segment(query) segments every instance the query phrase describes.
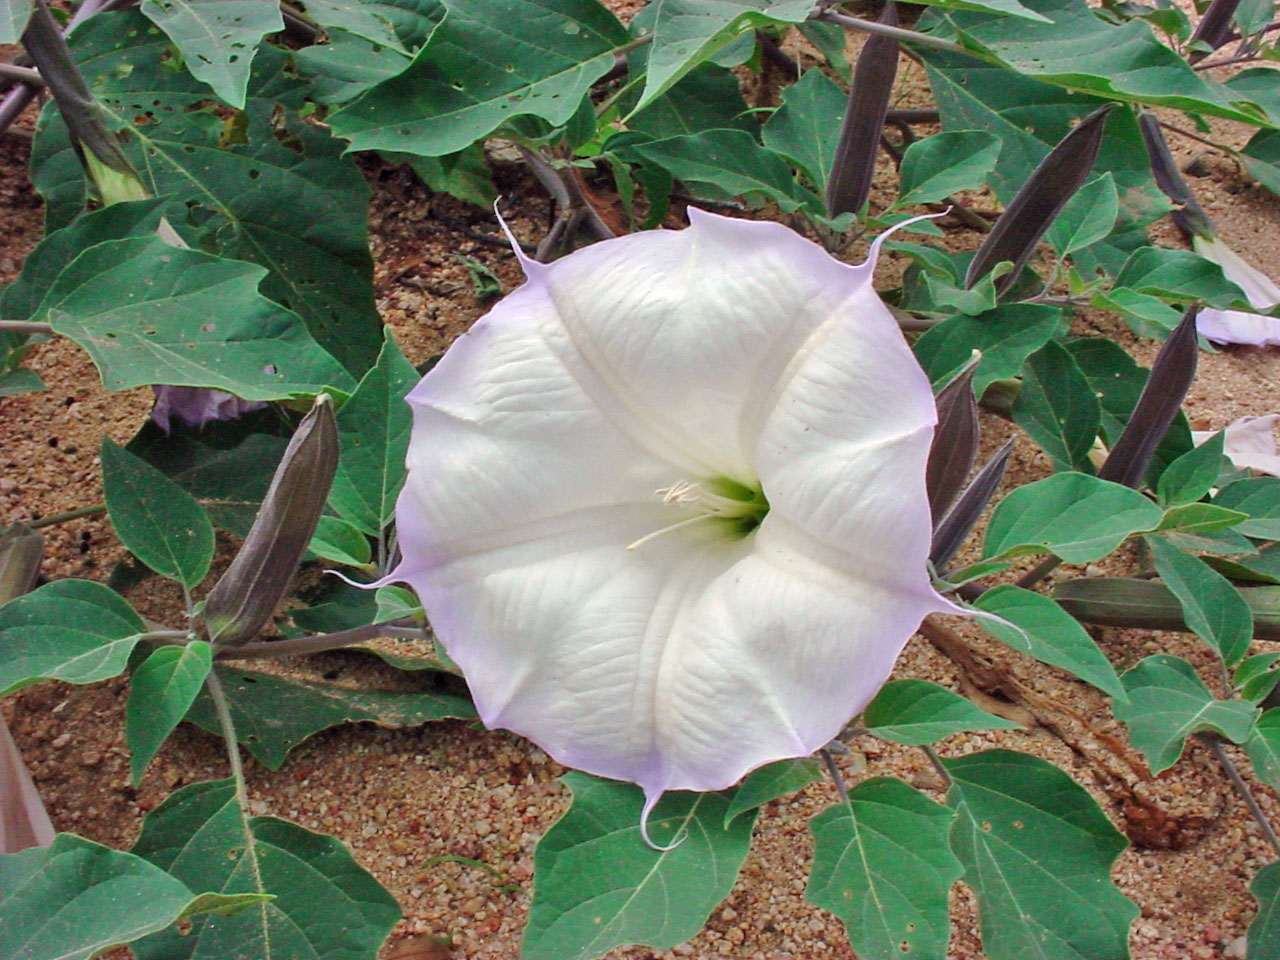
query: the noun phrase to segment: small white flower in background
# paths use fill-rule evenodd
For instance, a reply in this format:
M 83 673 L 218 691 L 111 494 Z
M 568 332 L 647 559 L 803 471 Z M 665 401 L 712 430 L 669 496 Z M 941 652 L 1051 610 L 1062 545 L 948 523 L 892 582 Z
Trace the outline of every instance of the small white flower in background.
M 1247 262 L 1216 236 L 1194 235 L 1191 242 L 1197 253 L 1221 267 L 1225 276 L 1241 288 L 1250 304 L 1258 310 L 1268 310 L 1280 302 L 1280 288 L 1269 277 Z M 1280 319 L 1246 311 L 1221 310 L 1205 307 L 1197 316 L 1197 331 L 1209 340 L 1217 342 L 1270 346 L 1280 345 Z
M 548 266 L 522 259 L 529 280 L 462 336 L 408 397 L 414 411 L 408 478 L 396 512 L 403 563 L 390 575 L 416 588 L 440 639 L 467 678 L 483 722 L 524 734 L 565 765 L 642 786 L 649 811 L 664 790 L 722 790 L 767 761 L 810 754 L 830 741 L 871 700 L 925 614 L 956 609 L 933 590 L 926 564 L 932 527 L 923 478 L 936 415 L 931 387 L 871 283 L 875 254 L 858 268 L 843 264 L 780 224 L 742 221 L 691 210 L 688 230 L 645 232 L 593 245 Z
M 1225 428 L 1224 453 L 1235 467 L 1280 476 L 1280 462 L 1273 427 L 1280 418 L 1280 413 L 1261 416 L 1246 416 L 1236 420 Z M 1198 445 L 1215 435 L 1216 431 L 1192 431 L 1193 441 Z

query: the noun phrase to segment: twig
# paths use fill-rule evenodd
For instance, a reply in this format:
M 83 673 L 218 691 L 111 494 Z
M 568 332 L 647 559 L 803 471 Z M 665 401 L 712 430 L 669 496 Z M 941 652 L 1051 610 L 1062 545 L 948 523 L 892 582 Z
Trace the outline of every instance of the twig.
M 1201 62 L 1190 66 L 1194 71 L 1200 71 L 1239 63 L 1257 61 L 1259 54 L 1256 51 L 1212 62 Z
M 25 525 L 33 529 L 38 529 L 64 522 L 105 513 L 107 508 L 105 504 L 98 504 L 91 506 L 76 509 L 25 522 Z
M 0 332 L 15 333 L 29 335 L 42 334 L 46 335 L 54 333 L 53 327 L 49 324 L 23 321 L 0 321 Z
M 1242 798 L 1265 838 L 1279 855 L 1280 853 L 1280 839 L 1261 807 L 1225 750 L 1221 741 L 1209 735 L 1197 735 L 1209 748 L 1219 762 L 1237 792 Z
M 783 51 L 775 41 L 761 30 L 755 30 L 755 38 L 759 42 L 764 58 L 784 72 L 797 79 L 801 77 L 801 69 L 799 63 Z
M 888 122 L 912 124 L 923 124 L 936 123 L 940 121 L 940 113 L 936 110 L 914 109 L 889 109 L 885 115 Z
M 1062 560 L 1055 556 L 1050 556 L 1016 581 L 1016 586 L 1025 589 L 1029 589 L 1038 583 L 1061 564 Z
M 219 648 L 216 656 L 218 660 L 233 660 L 315 653 L 346 647 L 377 637 L 389 636 L 416 639 L 422 638 L 422 631 L 409 620 L 397 620 L 383 623 L 364 625 L 343 631 L 287 640 L 261 641 Z
M 842 803 L 846 805 L 850 804 L 849 794 L 841 773 L 837 766 L 830 750 L 824 747 L 818 751 L 826 767 L 828 773 L 836 789 Z
M 912 43 L 982 59 L 978 53 L 959 44 L 916 31 L 849 16 L 829 10 L 825 10 L 812 15 L 809 19 L 836 24 L 851 29 L 892 37 L 906 43 Z
M 935 770 L 939 775 L 943 782 L 945 788 L 949 789 L 952 785 L 954 781 L 937 751 L 930 745 L 925 744 L 921 748 L 927 756 Z
M 40 88 L 45 85 L 39 72 L 34 69 L 17 65 L 12 63 L 0 63 L 0 77 L 13 80 Z
M 1164 121 L 1160 121 L 1160 126 L 1170 131 L 1193 140 L 1220 151 L 1234 155 L 1238 152 L 1222 144 L 1217 143 L 1192 132 L 1168 123 Z

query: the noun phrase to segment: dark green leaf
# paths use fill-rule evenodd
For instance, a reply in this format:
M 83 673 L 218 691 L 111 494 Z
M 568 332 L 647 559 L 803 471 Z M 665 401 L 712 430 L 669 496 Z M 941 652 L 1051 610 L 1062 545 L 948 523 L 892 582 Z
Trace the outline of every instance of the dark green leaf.
M 1218 532 L 1237 525 L 1248 518 L 1246 514 L 1205 503 L 1191 503 L 1168 508 L 1155 532 L 1165 533 L 1172 532 L 1201 535 Z
M 999 729 L 1021 729 L 1020 725 L 983 711 L 967 699 L 937 684 L 921 680 L 892 680 L 881 689 L 863 714 L 862 723 L 872 735 L 894 742 L 915 745 L 931 744 L 952 734 L 969 731 Z
M 846 106 L 846 95 L 818 69 L 810 69 L 798 81 L 784 89 L 782 105 L 762 127 L 763 142 L 767 148 L 788 158 L 806 173 L 813 187 L 820 192 L 827 183 L 831 172 Z
M 1092 473 L 1089 456 L 1100 428 L 1101 410 L 1098 398 L 1070 353 L 1056 342 L 1051 341 L 1027 359 L 1023 372 L 1023 381 L 1012 409 L 1013 418 L 1047 453 L 1057 469 L 1073 469 Z
M 1246 960 L 1277 960 L 1280 956 L 1280 862 L 1273 862 L 1265 866 L 1258 872 L 1250 886 L 1250 891 L 1258 902 L 1259 908 L 1247 931 L 1247 945 Z
M 1246 513 L 1250 516 L 1250 520 L 1239 525 L 1237 531 L 1246 536 L 1270 540 L 1280 540 L 1280 479 L 1269 477 L 1259 477 L 1240 480 L 1226 486 L 1213 498 L 1213 504 Z
M 1049 228 L 1046 235 L 1060 255 L 1068 255 L 1105 239 L 1112 231 L 1119 213 L 1119 196 L 1112 173 L 1105 174 L 1085 184 L 1064 206 Z
M 314 99 L 321 103 L 338 105 L 348 103 L 376 85 L 401 73 L 410 63 L 411 57 L 389 46 L 382 46 L 338 29 L 329 32 L 329 43 L 307 47 L 295 52 L 295 57 L 300 71 L 311 79 L 314 85 Z
M 33 9 L 33 0 L 9 0 L 0 11 L 0 44 L 15 44 L 19 43 Z
M 437 693 L 401 693 L 350 688 L 327 683 L 286 680 L 266 673 L 215 666 L 230 703 L 231 713 L 239 739 L 257 759 L 270 769 L 280 769 L 288 752 L 312 734 L 341 723 L 368 721 L 389 727 L 408 727 L 449 718 L 472 719 L 476 712 L 466 697 Z M 208 693 L 200 694 L 186 718 L 212 733 L 220 730 Z
M 847 55 L 847 33 L 840 25 L 811 20 L 798 25 L 800 33 L 825 56 L 831 68 L 842 82 L 847 85 L 852 81 L 852 72 Z
M 793 211 L 800 206 L 798 191 L 787 163 L 777 154 L 757 144 L 750 134 L 740 130 L 712 130 L 691 136 L 683 136 L 635 145 L 632 149 L 643 158 L 670 172 L 672 176 L 691 185 L 707 184 L 735 196 L 762 195 L 777 202 L 784 210 Z
M 366 533 L 354 525 L 337 517 L 321 516 L 308 547 L 309 551 L 324 559 L 347 565 L 360 567 L 369 566 L 371 558 L 371 547 Z
M 1257 777 L 1265 783 L 1276 789 L 1280 789 L 1280 708 L 1265 710 L 1257 720 L 1253 733 L 1245 745 Z
M 729 70 L 709 64 L 702 64 L 688 74 L 663 95 L 639 112 L 630 116 L 627 121 L 627 129 L 645 133 L 655 139 L 697 134 L 711 129 L 738 129 L 754 134 L 758 127 L 741 95 L 738 78 Z M 798 84 L 787 88 L 783 99 L 792 97 Z
M 901 161 L 898 206 L 938 201 L 958 191 L 977 189 L 984 184 L 987 176 L 994 168 L 1001 149 L 1000 141 L 992 134 L 984 131 L 958 131 L 938 134 L 915 142 L 906 149 Z
M 1249 173 L 1274 194 L 1280 194 L 1280 131 L 1272 130 L 1260 130 L 1253 136 L 1239 155 Z M 1268 73 L 1275 72 L 1268 69 Z
M 947 894 L 964 869 L 947 844 L 953 813 L 897 779 L 879 777 L 859 783 L 850 793 L 850 804 L 832 806 L 811 820 L 810 827 L 814 837 L 814 865 L 805 898 L 843 920 L 854 950 L 867 960 L 905 958 L 940 960 L 945 956 L 951 930 Z
M 1234 685 L 1242 697 L 1254 703 L 1258 703 L 1269 694 L 1280 680 L 1280 669 L 1276 666 L 1280 658 L 1280 653 L 1273 652 L 1248 657 L 1237 666 L 1232 677 Z
M 1117 717 L 1125 723 L 1133 743 L 1144 755 L 1152 772 L 1157 774 L 1174 765 L 1180 757 L 1187 737 L 1200 730 L 1211 730 L 1241 744 L 1249 739 L 1259 711 L 1253 704 L 1242 700 L 1217 701 L 1188 661 L 1169 655 L 1156 655 L 1144 659 L 1121 677 L 1129 697 L 1127 701 L 1117 701 L 1114 708 Z
M 1115 279 L 1115 287 L 1126 287 L 1138 292 L 1183 302 L 1204 300 L 1219 306 L 1224 306 L 1245 298 L 1241 290 L 1226 278 L 1219 265 L 1190 251 L 1156 247 L 1147 247 L 1134 252 Z
M 214 553 L 214 528 L 202 507 L 179 485 L 146 461 L 117 445 L 108 438 L 104 438 L 100 454 L 105 498 L 112 524 L 123 545 L 151 569 L 190 588 L 197 586 L 208 572 Z
M 1188 625 L 1199 636 L 1214 648 L 1228 665 L 1234 664 L 1246 654 L 1253 635 L 1253 622 L 1251 610 L 1235 586 L 1199 559 L 1180 550 L 1158 537 L 1148 537 L 1147 543 L 1160 576 L 1179 599 Z
M 974 377 L 974 391 L 979 398 L 993 381 L 1017 376 L 1027 356 L 1044 346 L 1057 330 L 1062 320 L 1062 312 L 1057 308 L 1045 305 L 1011 304 L 977 316 L 954 316 L 933 327 L 917 340 L 914 347 L 918 359 L 932 381 L 952 371 L 970 359 L 973 350 L 980 350 L 982 355 Z
M 1040 552 L 1051 552 L 1070 563 L 1086 563 L 1105 557 L 1131 534 L 1153 529 L 1163 516 L 1160 508 L 1132 489 L 1079 473 L 1062 473 L 1015 489 L 996 508 L 987 530 L 984 556 L 990 558 L 1011 557 Z
M 1003 584 L 985 592 L 974 604 L 976 608 L 992 614 L 1013 625 L 1014 629 L 997 620 L 984 618 L 979 621 L 983 629 L 1011 647 L 1050 664 L 1064 669 L 1116 698 L 1124 698 L 1124 690 L 1114 670 L 1095 642 L 1074 618 L 1048 597 L 1010 584 Z
M 133 649 L 145 629 L 143 622 L 123 598 L 100 583 L 80 580 L 57 580 L 6 604 L 0 611 L 0 696 L 47 678 L 83 685 L 122 674 Z
M 202 641 L 196 640 L 184 646 L 164 646 L 155 650 L 132 674 L 126 712 L 126 739 L 130 752 L 131 779 L 135 786 L 140 782 L 150 761 L 168 736 L 181 720 L 195 699 L 212 665 L 212 646 Z
M 349 851 L 337 840 L 273 818 L 255 817 L 248 821 L 249 839 L 231 780 L 191 784 L 174 793 L 148 815 L 132 852 L 195 888 L 225 892 L 255 891 L 275 897 L 232 915 L 194 918 L 190 932 L 169 929 L 140 941 L 133 948 L 140 960 L 223 960 L 242 956 L 262 960 L 295 960 L 306 957 L 354 960 L 373 957 L 401 915 L 392 897 L 354 861 Z
M 966 871 L 962 879 L 972 887 L 978 899 L 984 950 L 994 960 L 1095 960 L 1127 957 L 1127 932 L 1139 909 L 1119 892 L 1110 879 L 1110 868 L 1127 844 L 1089 794 L 1062 771 L 1040 758 L 1002 750 L 993 750 L 944 761 L 953 780 L 947 801 L 958 811 L 950 842 Z
M 1205 496 L 1214 485 L 1222 469 L 1225 434 L 1221 431 L 1172 462 L 1160 476 L 1157 491 L 1160 503 L 1166 507 L 1193 503 Z
M 656 843 L 666 845 L 682 833 L 686 838 L 671 850 L 660 851 L 645 844 L 639 827 L 644 798 L 638 787 L 570 771 L 563 779 L 573 793 L 573 806 L 539 841 L 535 855 L 535 888 L 521 953 L 522 960 L 587 960 L 622 944 L 639 943 L 660 949 L 675 946 L 699 932 L 713 909 L 729 894 L 748 851 L 754 816 L 739 816 L 724 826 L 729 794 L 668 792 L 648 816 L 648 831 Z
M 373 622 L 378 623 L 394 620 L 410 618 L 421 621 L 425 618 L 421 603 L 412 591 L 400 586 L 386 586 L 377 588 L 375 595 L 376 611 Z
M 818 761 L 810 758 L 800 758 L 774 762 L 751 772 L 734 791 L 725 813 L 723 822 L 726 829 L 741 814 L 758 808 L 768 802 L 800 790 L 822 777 L 822 768 Z
M 379 44 L 410 53 L 422 46 L 445 14 L 445 7 L 438 0 L 309 0 L 305 5 L 307 14 L 323 26 L 349 32 Z

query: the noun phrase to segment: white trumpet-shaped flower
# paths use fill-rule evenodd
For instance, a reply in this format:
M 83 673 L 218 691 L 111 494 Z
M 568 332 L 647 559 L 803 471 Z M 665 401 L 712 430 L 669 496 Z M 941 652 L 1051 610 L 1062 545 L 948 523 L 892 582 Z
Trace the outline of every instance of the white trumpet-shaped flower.
M 1220 239 L 1215 236 L 1194 235 L 1191 242 L 1197 253 L 1221 267 L 1224 275 L 1241 289 L 1252 306 L 1258 310 L 1269 310 L 1280 302 L 1280 288 L 1266 275 L 1246 261 Z M 1270 346 L 1280 345 L 1280 319 L 1247 311 L 1204 308 L 1197 315 L 1197 331 L 1203 336 L 1215 342 Z
M 408 478 L 396 511 L 403 562 L 392 575 L 417 589 L 439 638 L 467 678 L 484 723 L 526 735 L 567 766 L 641 785 L 651 806 L 666 789 L 719 790 L 766 762 L 809 754 L 835 737 L 886 680 L 900 651 L 926 614 L 955 608 L 933 590 L 927 568 L 931 522 L 923 478 L 936 415 L 930 385 L 872 286 L 873 257 L 857 268 L 839 262 L 782 225 L 724 218 L 694 210 L 686 230 L 645 232 L 593 245 L 550 265 L 523 260 L 528 280 L 460 338 L 408 397 L 414 412 Z

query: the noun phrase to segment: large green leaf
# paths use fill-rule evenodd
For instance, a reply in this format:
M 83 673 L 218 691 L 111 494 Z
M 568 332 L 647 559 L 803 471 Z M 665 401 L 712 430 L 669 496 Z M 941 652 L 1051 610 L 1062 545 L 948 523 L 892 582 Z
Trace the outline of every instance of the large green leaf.
M 448 0 L 446 17 L 404 73 L 381 83 L 329 119 L 336 134 L 350 139 L 352 149 L 382 149 L 437 157 L 462 150 L 517 117 L 530 115 L 558 126 L 569 121 L 593 84 L 612 67 L 615 51 L 629 40 L 625 29 L 610 12 L 594 0 Z
M 397 75 L 411 63 L 411 57 L 389 46 L 383 46 L 338 29 L 331 29 L 329 33 L 329 43 L 309 46 L 296 52 L 295 57 L 300 72 L 310 78 L 314 87 L 313 97 L 318 102 L 328 104 L 345 104 L 380 83 Z
M 947 801 L 958 811 L 951 846 L 965 867 L 964 881 L 972 887 L 978 899 L 984 951 L 994 960 L 1096 960 L 1127 957 L 1127 932 L 1139 909 L 1118 891 L 1108 876 L 1113 862 L 1128 845 L 1089 794 L 1066 774 L 1041 758 L 1003 750 L 992 750 L 944 761 L 952 779 Z
M 1249 740 L 1258 711 L 1256 706 L 1244 700 L 1217 701 L 1188 661 L 1169 655 L 1154 655 L 1143 660 L 1121 677 L 1129 697 L 1127 701 L 1117 701 L 1114 708 L 1117 717 L 1126 724 L 1132 742 L 1144 755 L 1152 772 L 1157 774 L 1174 765 L 1180 757 L 1187 737 L 1200 730 L 1212 730 L 1240 743 Z
M 1250 886 L 1250 891 L 1258 902 L 1259 908 L 1247 931 L 1247 945 L 1246 960 L 1278 960 L 1280 956 L 1280 862 L 1273 862 L 1265 866 L 1258 872 Z
M 966 698 L 932 682 L 913 679 L 889 681 L 881 689 L 863 714 L 862 723 L 874 736 L 894 742 L 915 745 L 931 744 L 954 733 L 995 729 L 1021 729 L 1020 725 L 983 711 Z
M 220 98 L 234 107 L 243 108 L 254 54 L 263 36 L 283 30 L 283 22 L 278 4 L 270 0 L 142 0 L 140 10 L 167 34 L 182 54 L 185 67 L 193 76 L 209 85 Z
M 125 944 L 164 929 L 180 918 L 211 909 L 226 909 L 244 905 L 244 898 L 199 898 L 181 881 L 136 855 L 111 849 L 72 834 L 59 834 L 51 845 L 0 857 L 0 899 L 4 920 L 0 925 L 0 954 L 8 960 L 87 960 L 114 946 Z M 198 876 L 196 889 L 206 889 Z
M 1084 185 L 1063 207 L 1053 222 L 1046 234 L 1057 251 L 1065 256 L 1104 240 L 1112 231 L 1119 213 L 1119 198 L 1114 176 L 1108 172 Z
M 274 897 L 230 916 L 194 917 L 190 931 L 166 930 L 136 943 L 133 948 L 140 960 L 226 960 L 233 957 L 251 957 L 255 960 L 299 960 L 313 957 L 328 960 L 371 960 L 401 915 L 393 898 L 356 862 L 340 841 L 274 818 L 257 817 L 247 820 L 237 801 L 231 780 L 195 783 L 174 793 L 148 815 L 132 852 L 196 889 L 232 892 L 253 891 Z
M 622 944 L 640 943 L 660 949 L 675 946 L 699 932 L 713 909 L 729 894 L 748 851 L 754 816 L 740 816 L 724 824 L 731 794 L 668 792 L 648 816 L 648 832 L 656 843 L 668 844 L 680 834 L 686 838 L 671 850 L 658 850 L 644 843 L 640 822 L 645 797 L 636 786 L 570 772 L 563 779 L 574 795 L 572 808 L 540 839 L 535 854 L 535 887 L 520 960 L 588 960 Z
M 0 44 L 18 44 L 34 7 L 33 0 L 9 0 L 0 10 Z
M 701 64 L 645 109 L 628 117 L 627 130 L 643 132 L 656 139 L 695 134 L 712 129 L 740 129 L 754 134 L 759 128 L 742 97 L 738 78 L 730 70 L 710 64 Z M 798 84 L 788 88 L 783 97 L 789 97 Z
M 1236 481 L 1223 488 L 1213 499 L 1215 505 L 1249 514 L 1250 519 L 1238 526 L 1238 531 L 1244 535 L 1261 539 L 1280 540 L 1280 479 L 1272 477 L 1256 477 Z
M 1028 357 L 1023 369 L 1023 380 L 1012 410 L 1013 418 L 1049 456 L 1057 469 L 1092 471 L 1089 456 L 1100 428 L 1101 410 L 1099 400 L 1087 379 L 1069 352 L 1054 340 Z
M 795 211 L 800 205 L 799 192 L 789 167 L 782 157 L 757 143 L 748 132 L 740 130 L 710 130 L 696 135 L 675 137 L 647 143 L 636 144 L 632 149 L 645 159 L 670 172 L 672 176 L 691 185 L 706 184 L 734 196 L 762 195 L 777 202 L 784 210 Z M 817 204 L 817 198 L 812 196 L 812 203 Z
M 329 506 L 368 535 L 379 536 L 392 517 L 396 499 L 406 474 L 405 459 L 413 417 L 404 396 L 420 380 L 417 372 L 403 356 L 393 338 L 388 336 L 377 363 L 368 372 L 337 415 L 341 454 L 329 499 Z
M 754 810 L 769 801 L 799 790 L 822 777 L 821 765 L 813 758 L 798 758 L 770 763 L 751 772 L 734 791 L 725 812 L 724 823 L 726 827 L 739 815 L 750 810 Z
M 125 670 L 130 654 L 146 627 L 126 601 L 115 592 L 96 582 L 80 580 L 56 580 L 0 607 L 0 696 L 47 678 L 82 684 L 117 676 Z
M 175 249 L 154 237 L 116 240 L 99 244 L 82 253 L 58 276 L 35 315 L 90 352 L 109 390 L 157 383 L 218 388 L 250 400 L 268 400 L 319 393 L 326 386 L 349 391 L 353 381 L 341 365 L 318 345 L 299 318 L 257 292 L 266 272 L 261 267 L 193 250 Z
M 977 189 L 983 185 L 989 173 L 994 169 L 1001 150 L 1000 141 L 991 133 L 974 130 L 941 133 L 912 143 L 903 154 L 900 169 L 899 197 L 895 205 L 900 206 L 938 201 L 957 191 Z
M 897 779 L 879 777 L 859 783 L 849 794 L 849 803 L 831 806 L 809 822 L 814 839 L 814 863 L 805 898 L 836 915 L 843 921 L 856 954 L 868 960 L 911 959 L 944 960 L 950 932 L 948 893 L 964 870 L 947 843 L 954 813 Z
M 198 585 L 208 571 L 214 554 L 214 530 L 207 513 L 182 487 L 146 461 L 104 437 L 100 453 L 105 499 L 112 524 L 122 544 L 151 569 L 183 584 L 188 590 Z
M 795 83 L 785 88 L 782 97 L 782 105 L 762 127 L 763 144 L 769 149 L 788 158 L 808 175 L 813 186 L 820 192 L 825 189 L 832 167 L 846 109 L 847 95 L 818 69 L 810 69 Z
M 1273 708 L 1263 712 L 1257 720 L 1253 733 L 1245 745 L 1257 777 L 1275 789 L 1280 789 L 1280 708 Z
M 1248 650 L 1253 634 L 1252 611 L 1235 586 L 1200 559 L 1184 552 L 1160 537 L 1148 537 L 1147 541 L 1158 573 L 1178 599 L 1188 626 L 1219 653 L 1228 666 L 1238 662 Z
M 1234 301 L 1247 304 L 1243 291 L 1227 278 L 1218 264 L 1190 251 L 1157 247 L 1147 247 L 1135 251 L 1124 265 L 1115 280 L 1116 287 L 1173 300 L 1183 304 L 1202 299 L 1219 306 L 1228 306 Z
M 444 5 L 437 0 L 338 0 L 308 0 L 304 5 L 309 16 L 328 29 L 338 29 L 404 53 L 411 53 L 423 45 L 444 15 Z
M 91 17 L 70 36 L 70 44 L 81 69 L 113 128 L 124 132 L 125 147 L 150 192 L 186 207 L 187 216 L 172 223 L 192 247 L 255 263 L 269 270 L 261 292 L 301 316 L 318 342 L 358 377 L 375 359 L 382 340 L 381 323 L 373 301 L 372 270 L 365 223 L 369 189 L 352 159 L 342 157 L 344 145 L 317 125 L 301 121 L 290 112 L 302 106 L 308 87 L 290 72 L 287 53 L 264 45 L 254 59 L 245 113 L 223 117 L 209 101 L 208 88 L 171 62 L 168 38 L 136 11 L 116 11 L 109 17 Z M 86 194 L 84 175 L 55 109 L 42 114 L 32 161 L 32 179 L 47 201 L 47 228 L 62 227 L 83 208 Z
M 153 652 L 132 674 L 126 710 L 126 739 L 130 752 L 131 778 L 135 786 L 139 783 L 151 759 L 191 706 L 212 666 L 212 647 L 204 641 L 196 640 L 184 646 L 163 646 Z
M 404 693 L 356 689 L 318 682 L 287 680 L 265 673 L 218 666 L 214 667 L 227 696 L 238 739 L 266 767 L 279 770 L 290 750 L 312 734 L 342 723 L 369 721 L 387 727 L 408 727 L 448 718 L 473 719 L 476 711 L 466 697 L 440 693 Z M 219 724 L 207 692 L 201 692 L 185 718 L 211 732 L 220 732 Z
M 982 352 L 974 377 L 975 396 L 980 396 L 993 381 L 1017 376 L 1027 356 L 1044 346 L 1062 323 L 1062 312 L 1055 307 L 1032 304 L 1011 304 L 974 316 L 952 316 L 928 330 L 914 345 L 916 356 L 932 381 L 944 376 L 969 360 L 974 349 Z
M 1012 557 L 1039 552 L 1051 552 L 1070 563 L 1087 563 L 1107 555 L 1131 534 L 1154 529 L 1164 515 L 1159 507 L 1132 489 L 1083 474 L 1066 472 L 1017 488 L 1002 500 L 993 514 L 987 530 L 984 549 L 985 557 Z
M 984 592 L 974 606 L 1001 619 L 982 618 L 977 621 L 988 632 L 1008 645 L 1046 663 L 1063 668 L 1114 697 L 1124 698 L 1124 689 L 1111 664 L 1082 626 L 1056 603 L 1047 597 L 1010 584 L 1002 584 Z

